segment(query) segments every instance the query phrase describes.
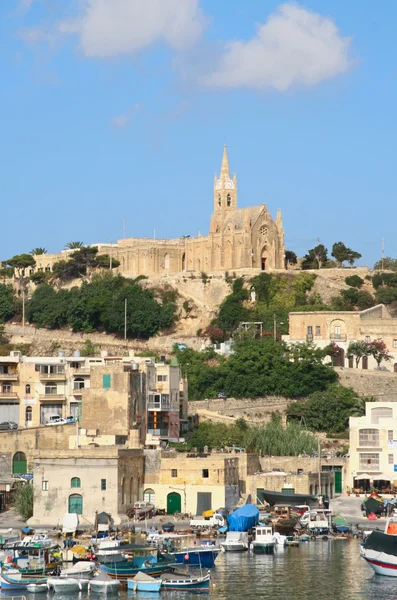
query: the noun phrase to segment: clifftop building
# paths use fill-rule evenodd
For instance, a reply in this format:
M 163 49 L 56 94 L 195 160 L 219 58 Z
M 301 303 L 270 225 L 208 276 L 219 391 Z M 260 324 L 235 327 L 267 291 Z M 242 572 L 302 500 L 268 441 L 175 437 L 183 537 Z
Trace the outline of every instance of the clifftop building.
M 237 177 L 230 174 L 227 152 L 225 145 L 219 177 L 215 175 L 213 188 L 214 200 L 214 208 L 210 223 L 209 235 L 192 238 L 186 237 L 169 240 L 138 238 L 121 239 L 115 244 L 97 244 L 100 254 L 110 254 L 120 262 L 119 272 L 132 277 L 140 275 L 159 275 L 189 271 L 206 272 L 245 269 L 257 269 L 261 270 L 284 269 L 285 247 L 281 211 L 277 211 L 276 221 L 272 218 L 265 204 L 243 208 L 237 207 Z M 44 270 L 51 271 L 54 263 L 65 258 L 65 252 L 59 254 L 35 256 L 36 268 L 31 271 Z

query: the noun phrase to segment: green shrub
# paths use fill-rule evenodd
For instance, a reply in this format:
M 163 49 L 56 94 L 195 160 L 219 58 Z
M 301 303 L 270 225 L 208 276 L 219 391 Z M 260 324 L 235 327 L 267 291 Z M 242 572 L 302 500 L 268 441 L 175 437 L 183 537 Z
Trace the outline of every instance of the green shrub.
M 345 278 L 345 283 L 350 286 L 356 288 L 360 289 L 364 283 L 363 279 L 357 275 L 353 275 Z

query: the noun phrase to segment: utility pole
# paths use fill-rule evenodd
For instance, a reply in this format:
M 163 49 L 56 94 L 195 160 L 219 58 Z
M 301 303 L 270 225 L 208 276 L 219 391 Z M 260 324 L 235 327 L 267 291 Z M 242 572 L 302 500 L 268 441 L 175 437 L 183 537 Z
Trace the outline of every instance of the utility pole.
M 23 286 L 22 288 L 22 335 L 24 335 L 25 331 L 25 290 Z
M 273 322 L 274 328 L 273 326 L 274 332 L 273 330 L 274 337 L 274 341 L 278 340 L 277 339 L 277 329 L 276 314 L 274 314 L 273 316 L 274 324 Z
M 109 266 L 111 272 L 112 266 L 112 237 L 110 240 L 110 257 Z
M 384 237 L 382 237 L 382 247 L 381 262 L 381 266 L 382 272 L 384 269 Z
M 318 481 L 319 491 L 319 495 L 321 495 L 321 451 L 320 438 L 318 438 Z
M 124 340 L 128 339 L 127 338 L 127 298 L 125 298 L 125 303 L 124 320 Z

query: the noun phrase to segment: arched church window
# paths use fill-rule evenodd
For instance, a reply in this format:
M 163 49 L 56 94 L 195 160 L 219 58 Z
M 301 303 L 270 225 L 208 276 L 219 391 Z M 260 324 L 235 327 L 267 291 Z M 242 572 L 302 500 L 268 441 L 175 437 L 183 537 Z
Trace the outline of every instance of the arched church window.
M 221 195 L 219 195 L 218 198 L 218 205 L 221 206 Z
M 268 232 L 268 228 L 266 226 L 262 225 L 260 228 L 260 233 L 263 237 L 267 236 Z
M 227 206 L 230 207 L 231 205 L 231 197 L 229 193 L 227 196 Z

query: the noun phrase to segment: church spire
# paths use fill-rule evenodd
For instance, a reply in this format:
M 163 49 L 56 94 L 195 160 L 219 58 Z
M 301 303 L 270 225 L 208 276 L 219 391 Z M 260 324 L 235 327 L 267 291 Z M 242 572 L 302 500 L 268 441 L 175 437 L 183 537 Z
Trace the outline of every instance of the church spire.
M 226 145 L 224 145 L 223 157 L 222 158 L 221 170 L 220 175 L 224 175 L 226 179 L 230 179 L 230 175 L 228 158 Z

